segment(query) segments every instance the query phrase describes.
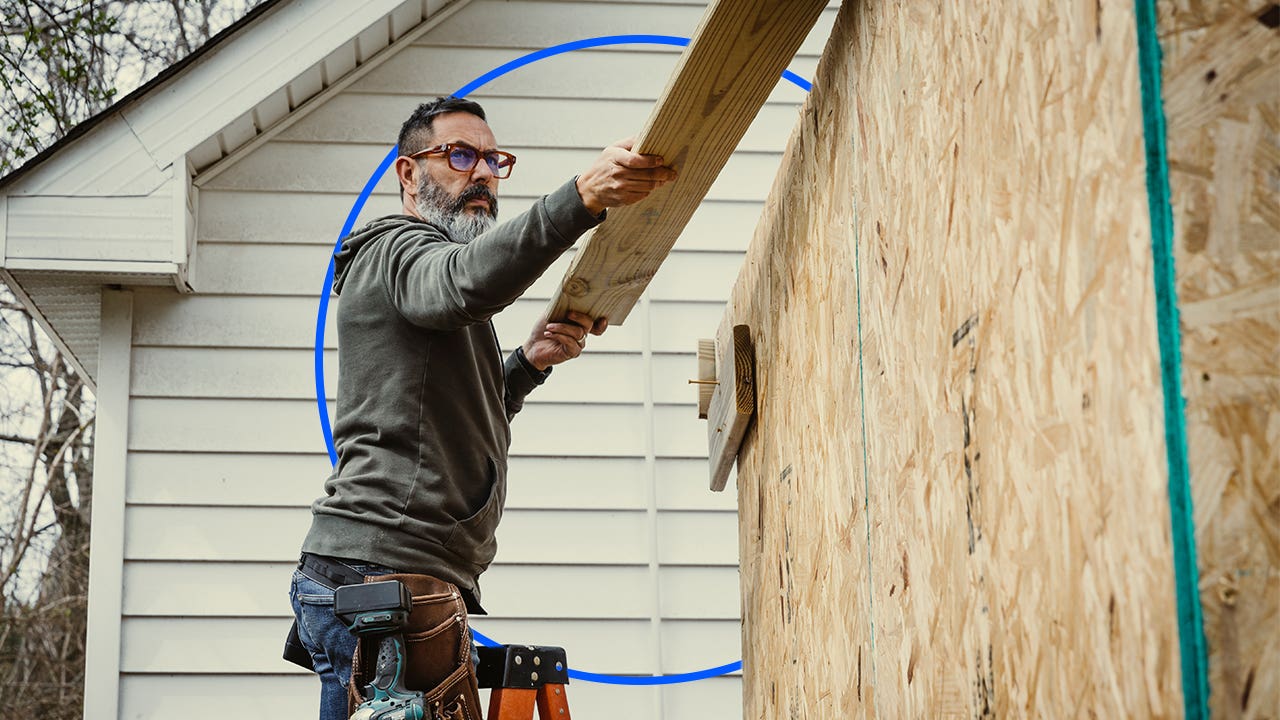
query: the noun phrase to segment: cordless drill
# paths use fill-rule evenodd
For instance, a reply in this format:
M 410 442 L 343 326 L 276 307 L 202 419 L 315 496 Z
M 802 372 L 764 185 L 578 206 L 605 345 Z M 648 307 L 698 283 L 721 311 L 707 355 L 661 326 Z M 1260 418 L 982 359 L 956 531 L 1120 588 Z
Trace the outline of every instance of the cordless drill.
M 360 704 L 350 720 L 424 720 L 426 715 L 423 692 L 407 690 L 403 684 L 405 673 L 405 645 L 402 632 L 412 607 L 411 594 L 402 582 L 393 580 L 338 587 L 334 597 L 334 612 L 355 636 L 373 638 L 378 648 L 373 680 L 365 686 L 363 694 L 367 699 Z

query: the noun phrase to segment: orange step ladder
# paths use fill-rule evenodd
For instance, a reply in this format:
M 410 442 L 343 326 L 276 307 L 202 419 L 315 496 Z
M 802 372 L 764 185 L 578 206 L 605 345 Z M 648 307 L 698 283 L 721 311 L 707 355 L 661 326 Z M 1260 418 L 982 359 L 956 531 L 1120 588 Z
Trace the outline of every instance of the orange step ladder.
M 478 685 L 483 688 L 491 688 L 488 716 L 488 720 L 532 720 L 535 706 L 540 720 L 571 720 L 565 688 L 569 681 L 566 655 L 563 648 L 546 646 L 504 645 L 493 647 L 478 647 L 480 659 L 477 669 Z

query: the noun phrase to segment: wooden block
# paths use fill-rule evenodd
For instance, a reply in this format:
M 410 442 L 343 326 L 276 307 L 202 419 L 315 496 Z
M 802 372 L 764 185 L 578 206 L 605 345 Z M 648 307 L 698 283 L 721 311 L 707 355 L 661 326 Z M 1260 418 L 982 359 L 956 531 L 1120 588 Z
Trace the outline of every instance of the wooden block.
M 698 418 L 707 420 L 712 397 L 716 383 L 716 344 L 714 339 L 699 339 L 697 354 L 697 379 L 689 381 L 698 386 Z
M 551 304 L 550 317 L 563 319 L 571 309 L 609 320 L 611 325 L 622 325 L 767 98 L 772 88 L 827 4 L 826 0 L 720 0 L 709 7 L 649 120 L 636 139 L 636 152 L 661 155 L 681 175 L 640 203 L 610 210 L 609 219 L 585 239 Z
M 726 485 L 729 472 L 735 461 L 749 422 L 755 410 L 754 353 L 749 327 L 743 323 L 732 327 L 732 347 L 720 346 L 716 365 L 719 384 L 714 386 L 708 414 L 708 432 L 711 490 L 722 491 Z

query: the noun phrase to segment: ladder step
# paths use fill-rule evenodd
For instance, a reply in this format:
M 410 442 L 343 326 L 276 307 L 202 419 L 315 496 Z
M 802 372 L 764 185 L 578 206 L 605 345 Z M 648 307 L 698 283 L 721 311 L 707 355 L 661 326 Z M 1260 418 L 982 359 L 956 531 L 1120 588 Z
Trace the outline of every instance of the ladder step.
M 540 720 L 571 720 L 568 705 L 565 685 L 569 682 L 566 656 L 563 648 L 547 646 L 506 645 L 495 647 L 480 647 L 477 679 L 480 687 L 492 689 L 487 720 L 532 720 L 535 706 Z
M 548 683 L 565 685 L 569 682 L 566 654 L 563 648 L 551 646 L 504 645 L 495 647 L 479 647 L 479 664 L 477 670 L 478 686 L 485 688 L 515 688 L 534 689 Z

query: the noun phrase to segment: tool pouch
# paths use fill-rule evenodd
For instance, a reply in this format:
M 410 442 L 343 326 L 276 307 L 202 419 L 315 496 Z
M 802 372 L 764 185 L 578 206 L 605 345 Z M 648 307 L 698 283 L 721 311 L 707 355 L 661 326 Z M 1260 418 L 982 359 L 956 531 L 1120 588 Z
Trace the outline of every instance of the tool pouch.
M 482 720 L 465 604 L 456 586 L 431 576 L 415 574 L 393 574 L 365 578 L 366 582 L 399 580 L 408 588 L 412 597 L 412 610 L 403 632 L 406 650 L 406 672 L 404 684 L 407 689 L 424 692 L 429 720 Z M 369 639 L 361 638 L 353 659 L 353 673 L 348 689 L 350 715 L 363 700 L 363 689 L 374 675 L 377 650 Z

